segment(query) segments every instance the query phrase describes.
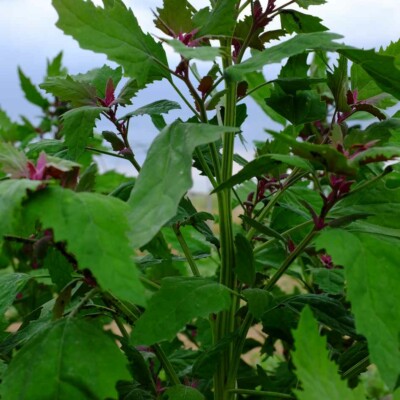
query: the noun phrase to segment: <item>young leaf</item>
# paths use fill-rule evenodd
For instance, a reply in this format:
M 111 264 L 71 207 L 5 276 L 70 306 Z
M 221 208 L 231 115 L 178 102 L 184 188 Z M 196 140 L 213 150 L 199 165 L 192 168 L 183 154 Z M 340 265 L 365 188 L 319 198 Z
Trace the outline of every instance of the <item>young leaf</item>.
M 350 111 L 350 107 L 347 103 L 347 95 L 349 83 L 348 74 L 348 65 L 347 60 L 342 54 L 339 58 L 338 65 L 334 69 L 333 73 L 327 72 L 327 83 L 333 94 L 335 101 L 337 110 L 343 112 Z
M 163 398 L 163 399 L 168 400 L 205 400 L 205 398 L 203 394 L 197 390 L 189 386 L 180 385 L 176 385 L 167 389 Z
M 399 240 L 381 236 L 362 233 L 351 233 L 347 231 L 336 229 L 331 229 L 322 232 L 316 239 L 316 245 L 318 249 L 324 248 L 332 257 L 334 263 L 345 267 L 345 272 L 348 291 L 348 298 L 352 305 L 352 309 L 355 315 L 357 330 L 367 338 L 371 361 L 377 365 L 382 378 L 391 389 L 395 386 L 400 374 L 400 348 L 399 344 L 400 322 L 400 310 L 398 306 L 400 302 L 400 293 L 397 286 L 400 279 L 400 271 L 398 267 L 398 261 L 400 257 L 400 244 Z
M 300 400 L 342 399 L 351 400 L 364 400 L 363 392 L 361 387 L 354 391 L 348 388 L 346 382 L 340 379 L 337 367 L 333 362 L 329 360 L 329 354 L 326 348 L 326 339 L 319 336 L 318 329 L 318 325 L 314 319 L 310 309 L 307 306 L 302 312 L 298 327 L 294 333 L 296 349 L 293 354 L 293 360 L 296 367 L 296 373 L 302 384 L 302 390 L 295 390 L 297 398 Z
M 163 225 L 176 215 L 179 203 L 182 197 L 192 184 L 191 174 L 192 156 L 195 147 L 218 140 L 223 132 L 233 132 L 238 129 L 202 124 L 194 124 L 177 122 L 163 129 L 163 130 L 154 141 L 150 148 L 138 179 L 128 202 L 130 209 L 128 219 L 132 227 L 130 235 L 133 248 L 139 248 L 151 240 Z
M 284 59 L 299 54 L 301 54 L 307 50 L 317 50 L 334 51 L 348 47 L 333 41 L 339 39 L 343 36 L 337 34 L 325 32 L 316 32 L 314 33 L 309 33 L 299 34 L 292 38 L 280 44 L 271 47 L 261 52 L 257 53 L 242 63 L 230 67 L 225 70 L 228 77 L 236 81 L 242 80 L 246 74 L 259 70 L 265 65 L 279 63 Z
M 125 6 L 121 0 L 105 3 L 103 8 L 95 6 L 91 1 L 75 0 L 51 0 L 59 16 L 57 26 L 67 34 L 77 40 L 82 48 L 105 54 L 109 59 L 118 63 L 123 67 L 126 75 L 137 80 L 139 87 L 143 88 L 147 84 L 163 78 L 169 78 L 169 74 L 159 63 L 167 65 L 167 59 L 161 44 L 156 42 L 149 34 L 145 34 L 141 29 L 136 18 L 130 9 Z
M 210 280 L 199 278 L 169 277 L 162 280 L 161 288 L 149 301 L 146 310 L 137 323 L 132 333 L 132 341 L 134 345 L 151 345 L 160 341 L 173 339 L 177 332 L 184 327 L 186 323 L 190 322 L 193 318 L 200 317 L 208 318 L 209 314 L 218 312 L 228 309 L 230 302 L 230 295 L 226 287 Z
M 14 273 L 0 276 L 0 321 L 2 320 L 6 311 L 12 304 L 16 298 L 17 294 L 22 290 L 25 285 L 31 278 L 29 275 L 21 273 Z
M 99 116 L 102 111 L 106 111 L 109 109 L 102 107 L 96 107 L 86 106 L 70 110 L 63 115 L 63 126 L 62 131 L 65 136 L 65 142 L 68 147 L 68 155 L 71 159 L 75 160 L 83 153 L 89 138 L 93 133 L 93 129 L 95 125 L 95 121 Z
M 38 90 L 35 85 L 33 85 L 31 81 L 23 72 L 21 68 L 18 68 L 18 71 L 21 87 L 25 94 L 26 99 L 30 102 L 44 109 L 49 106 L 48 100 L 43 97 Z
M 42 191 L 31 197 L 25 208 L 25 218 L 29 221 L 40 220 L 44 229 L 53 228 L 55 241 L 65 241 L 67 245 L 67 251 L 75 256 L 81 269 L 90 269 L 102 289 L 110 291 L 116 296 L 133 303 L 144 304 L 144 290 L 139 280 L 137 269 L 133 262 L 133 252 L 126 235 L 130 227 L 126 219 L 128 208 L 125 203 L 112 197 L 91 193 L 78 193 L 58 187 L 53 187 Z M 111 216 L 113 223 L 109 223 Z
M 73 76 L 73 79 L 80 82 L 84 82 L 93 86 L 96 88 L 97 96 L 103 99 L 106 95 L 105 91 L 108 80 L 111 78 L 114 86 L 116 88 L 122 77 L 122 68 L 118 67 L 114 69 L 104 64 L 101 68 L 96 68 L 91 70 L 84 74 L 78 74 Z
M 7 142 L 0 142 L 0 169 L 12 178 L 21 178 L 29 176 L 28 165 L 28 160 L 24 153 L 16 148 L 11 144 Z
M 47 59 L 47 69 L 46 78 L 48 78 L 62 75 L 66 73 L 66 69 L 62 68 L 62 64 L 63 52 L 61 51 L 62 52 L 58 53 L 56 57 L 52 60 Z
M 46 399 L 71 399 L 78 400 L 116 398 L 117 393 L 115 387 L 118 380 L 129 380 L 130 376 L 126 367 L 126 360 L 114 341 L 99 327 L 92 322 L 78 319 L 65 318 L 54 323 L 38 334 L 20 349 L 6 371 L 1 387 L 1 393 L 3 398 L 11 400 L 23 399 L 27 400 Z M 35 360 L 35 367 L 32 369 L 32 360 Z

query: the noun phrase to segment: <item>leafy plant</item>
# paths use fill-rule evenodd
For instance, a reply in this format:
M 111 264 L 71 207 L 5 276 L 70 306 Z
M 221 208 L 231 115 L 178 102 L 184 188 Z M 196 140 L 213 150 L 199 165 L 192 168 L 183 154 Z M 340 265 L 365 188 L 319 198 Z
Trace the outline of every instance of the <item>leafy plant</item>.
M 377 51 L 357 49 L 340 43 L 341 36 L 329 32 L 318 17 L 289 8 L 296 4 L 304 10 L 325 0 L 267 1 L 214 0 L 198 10 L 188 1 L 165 0 L 154 12 L 154 24 L 161 31 L 158 39 L 144 32 L 133 11 L 120 0 L 104 0 L 100 7 L 87 0 L 53 0 L 59 28 L 79 42 L 80 47 L 104 54 L 119 67 L 105 66 L 72 77 L 62 65 L 62 53 L 49 62 L 44 82 L 37 88 L 20 68 L 18 72 L 25 97 L 43 111 L 40 123 L 14 122 L 0 109 L 0 225 L 1 392 L 2 399 L 116 399 L 225 400 L 263 398 L 300 399 L 362 399 L 399 394 L 400 356 L 400 278 L 398 264 L 400 257 L 400 118 L 392 107 L 400 98 L 399 41 Z M 244 100 L 250 97 L 265 111 L 265 126 L 271 118 L 282 127 L 278 131 L 268 130 L 265 140 L 256 143 L 255 158 L 249 162 L 235 152 L 235 142 L 247 139 L 241 127 L 248 114 Z M 136 116 L 148 115 L 159 132 L 149 150 L 144 164 L 140 165 L 129 137 Z M 214 215 L 196 207 L 187 192 L 192 187 L 191 168 L 197 168 L 213 185 Z M 145 106 L 130 110 L 142 89 L 165 79 L 182 99 L 182 104 L 160 98 Z M 136 180 L 111 171 L 100 173 L 94 155 L 122 158 L 139 174 Z M 266 79 L 261 71 L 266 64 L 282 64 L 278 78 Z M 181 118 L 167 125 L 163 114 L 183 108 Z M 177 66 L 167 60 L 166 48 L 181 55 Z M 109 129 L 97 133 L 98 120 L 108 121 Z M 208 73 L 196 66 L 195 60 L 209 62 Z M 270 30 L 271 21 L 280 20 L 280 30 Z M 233 174 L 235 160 L 242 169 Z

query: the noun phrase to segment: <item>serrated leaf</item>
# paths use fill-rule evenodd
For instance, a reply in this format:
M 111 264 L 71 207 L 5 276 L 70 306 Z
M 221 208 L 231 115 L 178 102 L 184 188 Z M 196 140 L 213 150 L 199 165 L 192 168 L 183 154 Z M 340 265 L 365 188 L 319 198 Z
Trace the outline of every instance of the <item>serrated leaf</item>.
M 319 400 L 323 399 L 338 400 L 365 400 L 361 386 L 355 392 L 348 388 L 346 382 L 340 379 L 338 373 L 338 369 L 334 362 L 329 360 L 329 354 L 326 348 L 326 339 L 319 336 L 318 329 L 318 325 L 314 319 L 310 309 L 307 306 L 302 313 L 297 330 L 294 333 L 296 350 L 293 353 L 293 360 L 296 367 L 296 374 L 301 382 L 303 390 L 295 390 L 296 395 L 299 400 Z
M 28 177 L 29 173 L 27 165 L 28 164 L 28 160 L 24 153 L 20 151 L 11 144 L 6 142 L 0 142 L 0 169 L 12 178 L 17 178 Z
M 347 103 L 347 98 L 346 96 L 349 89 L 348 66 L 347 59 L 341 55 L 338 61 L 338 65 L 334 67 L 333 73 L 327 71 L 327 83 L 334 97 L 336 105 L 337 110 L 342 112 L 346 112 L 350 111 L 350 107 Z
M 122 120 L 135 116 L 149 115 L 151 116 L 163 114 L 167 114 L 170 111 L 178 109 L 181 109 L 181 106 L 176 102 L 168 100 L 158 100 L 158 101 L 148 104 L 137 109 L 127 114 L 119 119 Z
M 21 87 L 25 95 L 25 98 L 30 102 L 44 109 L 48 107 L 49 103 L 47 99 L 43 97 L 36 87 L 31 81 L 23 72 L 21 68 L 18 68 L 18 71 L 20 82 Z
M 129 79 L 125 84 L 118 95 L 115 101 L 123 106 L 132 104 L 132 103 L 131 99 L 136 96 L 137 92 L 142 88 L 140 88 L 136 79 Z
M 63 52 L 61 51 L 62 52 L 58 53 L 56 57 L 50 61 L 51 60 L 47 60 L 47 70 L 46 77 L 48 78 L 62 75 L 66 73 L 66 69 L 62 68 L 62 64 Z
M 3 242 L 3 235 L 12 233 L 17 219 L 18 211 L 20 211 L 22 201 L 28 196 L 28 190 L 35 191 L 41 183 L 40 181 L 34 181 L 21 179 L 19 180 L 8 180 L 0 182 L 0 193 L 1 197 L 0 208 L 0 246 Z
M 157 342 L 173 339 L 177 332 L 183 328 L 185 324 L 190 322 L 193 318 L 200 317 L 208 318 L 209 314 L 228 309 L 231 301 L 229 292 L 226 287 L 210 280 L 199 278 L 169 277 L 162 280 L 161 288 L 148 302 L 148 306 L 143 314 L 139 319 L 132 333 L 132 341 L 134 345 L 151 345 Z
M 163 7 L 156 9 L 158 13 L 154 21 L 156 27 L 166 34 L 172 36 L 178 36 L 179 34 L 188 33 L 192 31 L 194 27 L 192 20 L 192 12 L 189 6 L 189 2 L 186 0 L 163 0 Z
M 176 385 L 167 389 L 164 396 L 163 395 L 163 399 L 168 400 L 205 400 L 205 398 L 203 394 L 194 388 L 189 386 L 180 385 Z
M 395 57 L 384 55 L 377 53 L 373 50 L 347 49 L 341 49 L 337 51 L 353 62 L 361 66 L 383 91 L 388 93 L 400 100 L 400 70 L 395 65 Z
M 250 243 L 245 236 L 241 234 L 237 234 L 234 241 L 235 245 L 235 273 L 240 281 L 249 285 L 253 285 L 255 280 L 255 273 L 256 275 L 255 267 L 253 251 L 252 247 Z
M 6 311 L 12 304 L 16 298 L 17 294 L 22 290 L 25 285 L 31 278 L 28 274 L 20 273 L 11 273 L 13 274 L 0 275 L 0 321 L 2 320 Z
M 195 59 L 203 61 L 214 61 L 216 57 L 221 56 L 221 50 L 218 48 L 209 46 L 189 47 L 184 44 L 178 40 L 173 39 L 171 40 L 163 40 L 167 43 L 172 47 L 175 51 L 186 59 L 190 60 L 191 59 Z
M 352 310 L 355 316 L 357 330 L 367 338 L 371 361 L 377 365 L 382 378 L 391 389 L 395 386 L 400 374 L 400 348 L 399 344 L 400 322 L 400 310 L 397 306 L 400 302 L 400 293 L 397 288 L 400 277 L 398 262 L 400 255 L 400 240 L 382 236 L 362 233 L 351 233 L 347 231 L 337 229 L 324 231 L 317 237 L 316 242 L 317 249 L 325 249 L 331 256 L 335 264 L 344 266 L 347 284 L 347 296 L 352 305 Z
M 1 387 L 2 397 L 11 400 L 23 399 L 27 400 L 48 399 L 100 400 L 107 398 L 115 398 L 117 394 L 115 387 L 118 380 L 130 378 L 126 365 L 126 360 L 114 341 L 99 327 L 95 323 L 83 320 L 66 318 L 54 323 L 37 335 L 20 349 L 6 371 Z M 35 360 L 35 368 L 32 368 L 32 360 Z
M 81 269 L 90 269 L 102 289 L 111 291 L 115 296 L 133 303 L 145 304 L 144 290 L 139 280 L 139 274 L 133 261 L 133 252 L 127 237 L 129 227 L 126 217 L 128 209 L 125 203 L 112 197 L 91 193 L 82 192 L 78 193 L 58 187 L 53 187 L 42 191 L 31 197 L 25 208 L 25 219 L 31 221 L 40 220 L 44 229 L 53 228 L 55 241 L 65 241 L 67 245 L 67 251 L 75 256 Z M 109 223 L 111 216 L 113 222 Z
M 96 97 L 96 88 L 89 83 L 76 81 L 71 76 L 67 75 L 66 77 L 50 77 L 43 83 L 38 85 L 48 93 L 50 93 L 59 98 L 65 101 L 69 101 L 75 107 L 90 105 L 95 106 L 97 102 Z
M 391 160 L 396 158 L 400 156 L 400 147 L 390 147 L 373 147 L 359 153 L 351 158 L 349 162 L 350 165 L 353 166 L 363 165 L 375 162 L 381 162 Z
M 161 44 L 156 42 L 150 34 L 145 34 L 141 29 L 131 9 L 127 8 L 121 0 L 105 3 L 103 8 L 95 6 L 91 1 L 75 0 L 53 0 L 52 4 L 60 17 L 56 25 L 66 33 L 77 40 L 82 48 L 105 54 L 111 60 L 116 62 L 123 67 L 126 75 L 137 80 L 139 87 L 143 87 L 148 83 L 165 78 L 169 78 L 169 73 L 158 64 L 161 63 L 167 65 L 167 59 Z
M 93 133 L 93 129 L 95 125 L 95 121 L 103 111 L 107 111 L 109 109 L 102 107 L 97 107 L 86 106 L 73 109 L 62 115 L 63 123 L 62 132 L 65 136 L 65 142 L 68 147 L 68 156 L 75 161 L 80 155 L 82 155 L 90 137 Z
M 103 99 L 106 95 L 105 91 L 108 80 L 111 79 L 116 88 L 122 77 L 122 68 L 118 67 L 114 69 L 104 64 L 101 68 L 96 68 L 89 71 L 84 74 L 78 74 L 71 77 L 75 80 L 80 82 L 84 82 L 93 86 L 96 88 L 97 96 Z
M 133 248 L 140 248 L 151 240 L 164 224 L 176 215 L 179 203 L 182 197 L 192 185 L 191 173 L 192 155 L 195 147 L 218 140 L 223 132 L 235 132 L 238 128 L 230 128 L 204 124 L 193 124 L 176 122 L 162 130 L 151 146 L 128 203 L 131 209 L 128 215 L 128 219 L 132 227 L 130 235 Z
M 280 11 L 279 15 L 281 20 L 282 28 L 286 30 L 289 33 L 307 33 L 327 31 L 329 29 L 321 24 L 321 19 L 317 17 L 307 14 L 302 13 L 294 10 L 289 10 L 285 9 Z
M 311 33 L 299 34 L 292 38 L 280 44 L 276 45 L 256 54 L 245 61 L 243 63 L 232 66 L 226 69 L 226 73 L 228 77 L 236 81 L 244 80 L 246 74 L 259 70 L 265 65 L 279 63 L 286 58 L 301 54 L 307 50 L 316 50 L 335 51 L 339 49 L 347 48 L 347 46 L 333 42 L 336 40 L 342 38 L 342 36 L 333 33 L 321 32 Z
M 314 283 L 317 284 L 320 289 L 329 294 L 342 294 L 344 290 L 345 281 L 344 272 L 342 269 L 333 269 L 317 268 L 312 270 L 312 274 Z
M 202 24 L 199 31 L 197 32 L 196 37 L 207 36 L 221 35 L 226 36 L 230 36 L 233 32 L 236 22 L 236 0 L 217 0 L 211 12 L 208 14 L 204 24 Z

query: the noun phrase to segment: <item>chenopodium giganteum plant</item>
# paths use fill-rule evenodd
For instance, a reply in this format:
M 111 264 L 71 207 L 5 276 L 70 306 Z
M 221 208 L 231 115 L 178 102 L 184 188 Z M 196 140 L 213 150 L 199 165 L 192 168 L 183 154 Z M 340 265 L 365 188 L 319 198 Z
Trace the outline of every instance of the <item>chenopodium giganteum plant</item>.
M 377 398 L 397 391 L 400 371 L 400 168 L 395 159 L 400 155 L 400 114 L 391 108 L 400 98 L 400 41 L 374 52 L 341 45 L 339 34 L 329 33 L 319 18 L 290 8 L 323 4 L 325 0 L 267 1 L 213 0 L 197 10 L 188 0 L 166 0 L 153 13 L 160 38 L 144 33 L 131 9 L 121 0 L 103 0 L 103 7 L 84 0 L 52 0 L 58 15 L 57 27 L 78 41 L 82 48 L 103 53 L 120 67 L 105 66 L 71 77 L 62 65 L 62 53 L 48 63 L 46 80 L 39 86 L 49 95 L 44 97 L 20 68 L 19 75 L 27 100 L 43 109 L 39 126 L 24 118 L 21 123 L 12 122 L 2 110 L 0 114 L 0 159 L 2 167 L 0 215 L 1 247 L 0 304 L 3 330 L 1 345 L 1 398 L 6 400 L 101 399 L 212 399 L 221 400 L 269 398 L 313 400 Z M 250 162 L 235 154 L 235 142 L 247 139 L 241 127 L 247 116 L 245 99 L 250 97 L 266 112 L 265 127 L 271 118 L 280 128 L 256 144 L 255 159 Z M 192 166 L 209 179 L 218 210 L 215 216 L 198 210 L 186 194 L 192 185 Z M 136 159 L 134 141 L 129 138 L 138 115 L 148 115 L 159 132 L 141 166 Z M 182 105 L 164 98 L 129 112 L 142 88 L 165 79 L 182 99 Z M 100 173 L 92 156 L 101 154 L 125 160 L 139 173 L 136 180 L 111 171 Z M 269 81 L 261 71 L 266 64 L 283 64 L 277 78 Z M 167 126 L 163 115 L 182 106 L 182 117 Z M 99 119 L 108 120 L 109 129 L 100 135 L 93 131 Z M 172 49 L 180 55 L 179 63 L 168 63 L 165 49 Z M 210 69 L 205 74 L 196 68 L 195 59 L 208 62 Z M 368 378 L 381 382 L 371 392 Z M 241 166 L 238 173 L 231 172 L 234 160 Z M 270 30 L 272 20 L 282 27 Z

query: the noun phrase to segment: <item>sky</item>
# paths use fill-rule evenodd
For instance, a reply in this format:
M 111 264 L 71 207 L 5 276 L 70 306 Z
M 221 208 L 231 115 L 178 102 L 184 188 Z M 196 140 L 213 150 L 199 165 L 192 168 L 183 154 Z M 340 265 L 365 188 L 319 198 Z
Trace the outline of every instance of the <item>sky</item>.
M 64 53 L 64 63 L 71 74 L 81 73 L 104 64 L 112 65 L 105 56 L 80 49 L 77 43 L 70 37 L 63 34 L 55 25 L 57 15 L 49 0 L 0 0 L 0 107 L 7 112 L 12 119 L 17 120 L 20 114 L 33 118 L 38 115 L 39 110 L 29 104 L 24 98 L 19 86 L 17 70 L 18 65 L 36 84 L 42 82 L 47 58 L 52 58 L 62 49 Z M 343 41 L 347 44 L 366 49 L 387 45 L 392 41 L 397 41 L 400 37 L 400 25 L 397 18 L 400 13 L 400 0 L 328 0 L 326 4 L 309 8 L 308 12 L 321 18 L 330 31 L 344 35 Z M 136 118 L 131 139 L 132 146 L 136 149 L 139 161 L 143 161 L 146 150 L 157 133 L 146 117 Z M 131 7 L 144 30 L 154 34 L 159 35 L 152 25 L 152 17 L 151 9 L 162 6 L 162 0 L 125 0 L 125 4 Z M 269 127 L 267 121 L 262 125 L 263 115 L 257 107 L 250 102 L 248 105 L 250 117 L 243 130 L 250 132 L 247 149 L 251 152 L 251 140 L 264 138 L 263 128 Z M 164 83 L 158 83 L 157 86 L 150 87 L 135 101 L 134 108 L 147 104 L 160 98 L 160 92 L 166 99 L 179 100 L 173 91 Z M 191 3 L 198 8 L 209 5 L 207 0 L 195 0 Z M 172 65 L 180 59 L 177 55 L 168 50 Z M 196 189 L 203 190 L 205 182 L 195 178 Z M 126 164 L 112 165 L 123 171 L 128 167 Z M 277 5 L 285 4 L 286 0 L 277 0 Z M 170 120 L 179 115 L 171 114 Z M 276 66 L 271 72 L 278 71 Z M 109 165 L 104 163 L 105 169 Z M 267 0 L 260 1 L 265 4 Z

